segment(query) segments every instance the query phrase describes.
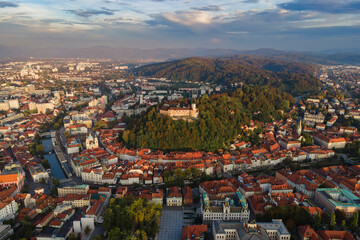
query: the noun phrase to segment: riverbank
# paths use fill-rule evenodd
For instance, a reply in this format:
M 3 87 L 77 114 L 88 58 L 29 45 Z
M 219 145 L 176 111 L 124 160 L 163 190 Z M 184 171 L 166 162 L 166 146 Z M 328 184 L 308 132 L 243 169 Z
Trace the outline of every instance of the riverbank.
M 68 165 L 67 159 L 65 158 L 64 154 L 59 146 L 60 145 L 54 145 L 54 151 L 56 155 L 59 160 L 60 164 L 61 164 L 62 168 L 68 177 L 71 177 L 72 175 L 72 174 Z

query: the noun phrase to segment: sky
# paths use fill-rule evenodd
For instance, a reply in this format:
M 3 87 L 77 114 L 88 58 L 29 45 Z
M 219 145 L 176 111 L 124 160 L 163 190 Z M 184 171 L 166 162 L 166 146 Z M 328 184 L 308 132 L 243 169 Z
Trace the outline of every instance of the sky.
M 45 47 L 73 48 L 95 46 L 128 47 L 149 49 L 158 48 L 219 48 L 240 49 L 273 48 L 281 50 L 296 50 L 300 51 L 334 49 L 359 48 L 360 36 L 360 0 L 128 0 L 26 0 L 0 1 L 0 45 L 15 47 L 30 47 L 34 48 Z

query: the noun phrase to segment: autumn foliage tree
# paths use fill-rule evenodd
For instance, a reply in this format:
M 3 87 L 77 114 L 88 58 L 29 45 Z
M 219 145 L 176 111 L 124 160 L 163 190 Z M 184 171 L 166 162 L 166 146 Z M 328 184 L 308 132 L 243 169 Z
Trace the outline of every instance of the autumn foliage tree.
M 334 229 L 334 228 L 336 224 L 336 216 L 334 211 L 332 211 L 330 217 L 329 229 L 332 229 L 330 230 Z
M 108 234 L 108 239 L 111 240 L 123 239 L 140 240 L 146 240 L 149 238 L 153 238 L 158 230 L 161 213 L 161 206 L 156 204 L 149 203 L 147 199 L 139 199 L 135 200 L 134 198 L 126 197 L 127 198 L 117 199 L 112 198 L 104 214 L 104 221 L 103 225 Z

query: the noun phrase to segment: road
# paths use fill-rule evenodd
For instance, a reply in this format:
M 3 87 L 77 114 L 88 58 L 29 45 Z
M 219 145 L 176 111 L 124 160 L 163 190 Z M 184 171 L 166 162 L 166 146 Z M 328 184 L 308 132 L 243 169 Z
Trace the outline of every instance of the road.
M 25 183 L 29 185 L 29 189 L 28 193 L 29 193 L 32 195 L 36 194 L 35 193 L 35 189 L 42 188 L 44 188 L 44 193 L 49 194 L 50 194 L 50 190 L 52 187 L 52 178 L 51 174 L 49 174 L 50 176 L 49 181 L 45 184 L 40 183 L 42 182 L 34 182 L 29 171 L 26 168 L 25 173 L 26 179 Z
M 352 165 L 356 164 L 356 161 L 349 159 L 347 155 L 345 154 L 339 154 L 338 157 L 340 161 L 342 157 L 342 159 L 343 159 L 345 163 L 352 164 Z
M 103 224 L 95 224 L 95 228 L 92 233 L 90 239 L 94 239 L 92 238 L 97 235 L 101 235 L 105 233 L 105 230 L 103 226 L 101 225 Z

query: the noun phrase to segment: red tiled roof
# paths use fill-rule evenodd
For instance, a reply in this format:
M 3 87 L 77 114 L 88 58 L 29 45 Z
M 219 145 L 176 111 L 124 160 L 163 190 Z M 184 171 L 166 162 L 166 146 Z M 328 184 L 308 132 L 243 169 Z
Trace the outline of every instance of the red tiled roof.
M 355 240 L 355 239 L 351 233 L 347 231 L 335 231 L 327 230 L 325 231 L 319 231 L 317 232 L 321 239 L 324 240 L 330 240 L 334 239 L 341 240 Z
M 183 227 L 181 237 L 182 240 L 188 239 L 191 240 L 199 239 L 199 238 L 203 233 L 207 232 L 207 225 L 191 225 L 189 226 Z
M 299 226 L 298 228 L 298 232 L 305 238 L 312 239 L 310 240 L 315 240 L 319 239 L 318 235 L 309 225 L 305 225 L 303 226 Z

